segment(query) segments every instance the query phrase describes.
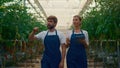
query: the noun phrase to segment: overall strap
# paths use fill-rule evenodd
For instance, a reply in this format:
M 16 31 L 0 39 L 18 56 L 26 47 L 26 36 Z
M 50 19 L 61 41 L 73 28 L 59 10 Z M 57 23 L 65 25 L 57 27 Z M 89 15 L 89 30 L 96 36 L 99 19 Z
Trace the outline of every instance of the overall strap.
M 49 31 L 47 31 L 46 36 L 47 36 Z
M 55 32 L 57 36 L 57 30 L 55 28 Z
M 83 33 L 83 31 L 81 30 L 82 35 Z
M 74 28 L 72 31 L 72 34 L 74 34 Z

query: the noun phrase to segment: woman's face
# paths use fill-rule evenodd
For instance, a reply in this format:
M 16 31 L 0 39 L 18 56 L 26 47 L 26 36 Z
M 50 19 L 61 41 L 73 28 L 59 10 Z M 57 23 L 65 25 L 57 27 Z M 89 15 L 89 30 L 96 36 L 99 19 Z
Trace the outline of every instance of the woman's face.
M 78 17 L 73 17 L 73 23 L 74 27 L 77 27 L 81 25 L 81 22 Z

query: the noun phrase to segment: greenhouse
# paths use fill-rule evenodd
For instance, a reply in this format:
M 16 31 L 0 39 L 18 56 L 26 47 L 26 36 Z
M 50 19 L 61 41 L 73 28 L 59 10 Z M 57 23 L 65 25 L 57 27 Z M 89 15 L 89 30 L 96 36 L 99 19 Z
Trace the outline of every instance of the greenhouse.
M 59 68 L 113 68 L 120 68 L 120 22 L 119 24 L 120 18 L 120 0 L 0 0 L 0 68 L 58 68 L 51 65 L 52 64 L 51 60 L 55 62 L 53 65 L 57 64 L 57 62 L 52 59 L 50 59 L 51 55 L 55 56 L 55 52 L 57 57 L 54 57 L 54 59 L 61 57 L 61 61 L 60 63 L 60 60 L 58 64 Z M 73 60 L 68 61 L 71 57 L 82 52 L 80 47 L 79 49 L 80 44 L 81 45 L 85 47 L 84 48 L 86 56 L 86 67 L 79 67 L 83 65 L 81 64 L 83 63 L 78 63 L 78 67 L 77 64 L 78 60 L 83 61 L 84 60 L 80 60 L 81 55 L 77 58 L 78 57 L 74 57 L 76 64 L 74 65 L 69 66 L 69 62 L 73 62 Z M 72 49 L 72 43 L 77 46 L 77 44 L 79 44 L 78 49 L 74 49 L 78 52 L 75 52 L 72 56 L 68 56 L 69 50 Z M 84 39 L 84 43 L 79 40 L 80 43 L 78 43 L 74 40 L 78 40 L 79 33 L 84 33 L 82 34 L 86 37 Z M 48 63 L 45 65 L 43 65 L 43 61 L 45 54 L 47 54 L 50 53 L 45 60 Z M 58 56 L 59 55 L 57 51 L 57 46 L 52 47 L 53 44 L 58 45 L 60 45 L 58 51 L 59 49 L 61 54 L 62 55 Z M 56 35 L 49 35 L 52 34 L 53 29 Z M 49 46 L 47 49 L 47 45 L 50 45 L 51 43 L 51 51 Z M 78 34 L 76 29 L 79 29 Z M 56 19 L 57 17 L 57 25 L 56 22 L 55 17 Z M 84 34 L 86 30 L 87 34 Z M 62 62 L 61 64 L 63 58 L 63 65 Z M 77 22 L 79 19 L 79 23 Z M 71 31 L 71 33 L 68 32 Z M 58 35 L 61 34 L 60 36 Z M 74 39 L 72 38 L 75 37 Z M 48 60 L 50 61 L 49 63 Z

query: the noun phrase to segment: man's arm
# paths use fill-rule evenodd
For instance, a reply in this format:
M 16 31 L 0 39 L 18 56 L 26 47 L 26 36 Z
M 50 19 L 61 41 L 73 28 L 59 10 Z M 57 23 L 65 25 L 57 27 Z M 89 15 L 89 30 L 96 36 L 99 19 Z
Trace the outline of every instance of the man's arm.
M 62 61 L 64 61 L 66 54 L 66 45 L 64 43 L 62 46 Z
M 61 57 L 62 55 L 61 61 L 59 65 L 59 68 L 64 68 L 64 62 L 66 54 L 66 38 L 64 34 L 64 33 L 61 32 L 59 35 L 59 37 L 61 45 Z
M 60 63 L 59 68 L 64 68 L 64 62 L 66 54 L 66 45 L 64 44 L 61 45 L 62 52 L 61 52 L 62 54 L 62 58 Z
M 31 33 L 30 32 L 29 39 L 31 41 L 38 39 L 34 36 L 37 31 L 38 33 L 38 27 L 35 27 Z
M 66 38 L 66 47 L 68 48 L 70 46 L 70 42 L 69 38 Z

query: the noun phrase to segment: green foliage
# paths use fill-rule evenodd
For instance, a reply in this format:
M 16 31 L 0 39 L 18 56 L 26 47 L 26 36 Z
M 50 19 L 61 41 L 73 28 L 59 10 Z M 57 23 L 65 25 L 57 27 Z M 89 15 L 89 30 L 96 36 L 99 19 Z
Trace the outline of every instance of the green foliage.
M 120 39 L 120 22 L 119 24 L 120 18 L 120 9 L 119 4 L 120 6 L 120 0 L 96 0 L 96 6 L 92 8 L 91 7 L 91 11 L 83 14 L 85 15 L 83 19 L 83 23 L 82 28 L 85 28 L 89 33 L 90 39 L 98 39 L 102 40 L 107 39 Z
M 14 39 L 23 40 L 27 40 L 28 38 L 29 33 L 32 31 L 33 27 L 37 27 L 36 26 L 40 28 L 41 32 L 42 30 L 46 30 L 46 27 L 43 23 L 43 22 L 37 20 L 37 18 L 35 18 L 32 14 L 28 13 L 27 12 L 27 8 L 18 4 L 13 4 L 9 6 L 0 6 L 0 40 L 16 40 Z
M 7 2 L 10 2 L 15 0 L 0 0 L 0 6 Z

